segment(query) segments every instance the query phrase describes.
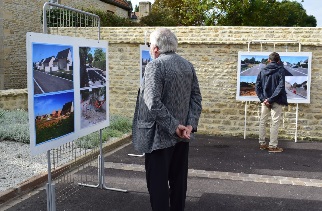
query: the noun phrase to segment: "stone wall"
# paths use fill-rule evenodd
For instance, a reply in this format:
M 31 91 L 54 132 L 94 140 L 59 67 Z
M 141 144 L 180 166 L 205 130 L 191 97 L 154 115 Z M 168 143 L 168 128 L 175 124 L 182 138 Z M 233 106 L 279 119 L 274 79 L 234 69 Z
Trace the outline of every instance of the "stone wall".
M 280 138 L 294 139 L 295 129 L 297 129 L 297 140 L 322 140 L 322 97 L 319 91 L 322 87 L 322 28 L 283 28 L 275 27 L 271 28 L 253 27 L 178 27 L 172 28 L 179 40 L 179 48 L 177 53 L 181 55 L 192 62 L 197 72 L 203 98 L 203 109 L 198 132 L 226 136 L 243 136 L 246 122 L 246 136 L 258 137 L 257 133 L 259 112 L 259 103 L 253 102 L 249 103 L 245 106 L 245 102 L 236 101 L 238 51 L 247 51 L 249 42 L 253 40 L 293 40 L 301 43 L 301 52 L 312 52 L 311 104 L 298 104 L 298 124 L 296 128 L 296 104 L 291 104 L 285 109 L 283 122 L 280 132 Z M 101 29 L 101 39 L 109 42 L 109 50 L 110 110 L 112 114 L 124 115 L 131 118 L 133 114 L 136 96 L 139 85 L 140 54 L 139 45 L 145 42 L 145 33 L 149 34 L 154 28 L 145 27 L 137 28 L 116 28 L 110 27 Z M 261 51 L 269 52 L 276 51 L 285 52 L 286 44 L 262 44 L 254 43 L 249 45 L 251 51 Z M 51 32 L 72 36 L 76 34 L 80 37 L 85 36 L 85 32 L 78 28 L 76 33 L 69 28 Z M 287 44 L 288 52 L 298 52 L 299 44 Z M 91 39 L 97 39 L 94 33 Z M 245 107 L 247 116 L 245 121 Z
M 27 81 L 26 76 L 27 72 L 26 63 L 26 32 L 37 32 L 41 33 L 43 31 L 41 18 L 44 4 L 49 1 L 43 0 L 0 0 L 0 76 L 0 90 L 7 89 L 19 89 L 26 88 Z M 107 4 L 99 0 L 60 0 L 60 4 L 79 9 L 86 8 L 96 8 L 104 11 L 109 10 L 122 17 L 128 17 L 128 11 L 109 4 Z
M 11 89 L 9 90 L 0 90 L 0 109 L 9 110 L 15 110 L 19 109 L 28 110 L 28 94 L 27 89 Z

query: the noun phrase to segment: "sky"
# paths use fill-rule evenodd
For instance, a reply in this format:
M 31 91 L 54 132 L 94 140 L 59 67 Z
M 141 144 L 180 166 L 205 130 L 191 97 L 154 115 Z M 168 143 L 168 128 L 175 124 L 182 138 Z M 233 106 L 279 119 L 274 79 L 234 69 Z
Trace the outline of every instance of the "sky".
M 50 114 L 54 111 L 60 110 L 62 109 L 64 104 L 68 102 L 74 101 L 74 92 L 64 92 L 66 93 L 62 93 L 51 95 L 50 94 L 43 96 L 34 97 L 34 112 L 35 116 Z
M 302 2 L 302 0 L 296 0 L 298 2 L 302 4 L 304 9 L 305 9 L 307 14 L 310 15 L 314 15 L 317 20 L 317 27 L 322 27 L 322 15 L 320 14 L 322 9 L 322 0 L 303 0 L 305 2 Z M 153 5 L 154 1 L 155 0 L 131 0 L 134 9 L 136 4 L 137 5 L 140 3 L 138 2 L 146 1 L 150 1 Z
M 42 60 L 52 56 L 56 57 L 58 52 L 62 51 L 68 48 L 72 49 L 71 50 L 72 53 L 73 51 L 73 47 L 72 46 L 64 45 L 43 44 L 41 43 L 33 43 L 33 55 L 32 61 L 34 62 L 38 62 Z
M 298 0 L 296 1 L 302 4 L 304 9 L 305 9 L 307 14 L 315 16 L 315 17 L 317 21 L 317 27 L 322 27 L 322 15 L 320 14 L 322 9 L 322 1 L 320 0 L 304 0 L 304 2 L 301 1 L 303 0 Z

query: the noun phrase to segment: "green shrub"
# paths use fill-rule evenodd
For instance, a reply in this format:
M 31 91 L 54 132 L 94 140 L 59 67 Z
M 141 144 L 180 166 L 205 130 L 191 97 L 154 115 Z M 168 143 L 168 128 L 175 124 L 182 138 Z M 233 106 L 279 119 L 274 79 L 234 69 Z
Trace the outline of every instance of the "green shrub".
M 112 129 L 120 131 L 124 134 L 130 132 L 132 127 L 132 122 L 128 118 L 120 116 L 112 116 L 110 120 L 111 120 L 110 124 L 109 129 Z
M 125 134 L 130 132 L 131 131 L 132 125 L 130 119 L 120 116 L 112 116 L 110 119 L 110 126 L 106 128 L 102 129 L 102 141 L 104 142 L 108 140 L 109 138 L 114 137 L 120 137 Z M 98 147 L 100 142 L 99 135 L 99 131 L 95 131 L 97 132 L 92 133 L 80 138 L 76 141 L 76 146 L 89 149 L 93 148 Z
M 25 143 L 30 143 L 29 129 L 28 118 L 28 112 L 24 110 L 17 110 L 9 111 L 0 109 L 0 139 L 5 140 L 15 141 Z
M 29 127 L 28 116 L 28 112 L 24 110 L 19 110 L 9 111 L 0 109 L 0 140 L 6 140 L 15 141 L 25 143 L 30 143 Z M 106 128 L 102 129 L 102 140 L 105 141 L 112 137 L 121 137 L 125 134 L 130 132 L 132 125 L 130 119 L 120 116 L 112 116 L 110 120 L 110 126 Z M 98 147 L 100 142 L 99 131 L 97 131 L 80 138 L 76 142 L 77 146 L 85 148 L 91 148 Z

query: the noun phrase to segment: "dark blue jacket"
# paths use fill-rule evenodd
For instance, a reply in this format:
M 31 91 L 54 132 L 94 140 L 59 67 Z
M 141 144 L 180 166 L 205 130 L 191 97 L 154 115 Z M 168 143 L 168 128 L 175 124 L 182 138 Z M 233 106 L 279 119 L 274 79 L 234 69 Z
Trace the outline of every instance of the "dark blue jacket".
M 270 104 L 275 103 L 277 103 L 281 105 L 288 105 L 286 93 L 285 88 L 285 70 L 283 66 L 283 65 L 278 64 L 275 62 L 270 62 L 266 67 L 261 70 L 257 77 L 255 90 L 256 90 L 257 95 L 261 102 L 263 102 L 266 98 Z

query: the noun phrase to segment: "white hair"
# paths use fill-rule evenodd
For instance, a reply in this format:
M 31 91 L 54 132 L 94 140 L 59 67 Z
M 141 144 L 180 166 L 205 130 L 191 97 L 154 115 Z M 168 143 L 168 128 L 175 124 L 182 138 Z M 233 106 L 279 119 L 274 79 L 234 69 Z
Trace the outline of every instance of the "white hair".
M 159 28 L 157 29 L 151 33 L 150 38 L 150 40 L 151 44 L 156 46 L 159 48 L 159 52 L 161 53 L 172 52 L 176 52 L 178 44 L 178 42 L 177 38 L 174 33 L 172 33 L 169 29 L 165 28 Z

